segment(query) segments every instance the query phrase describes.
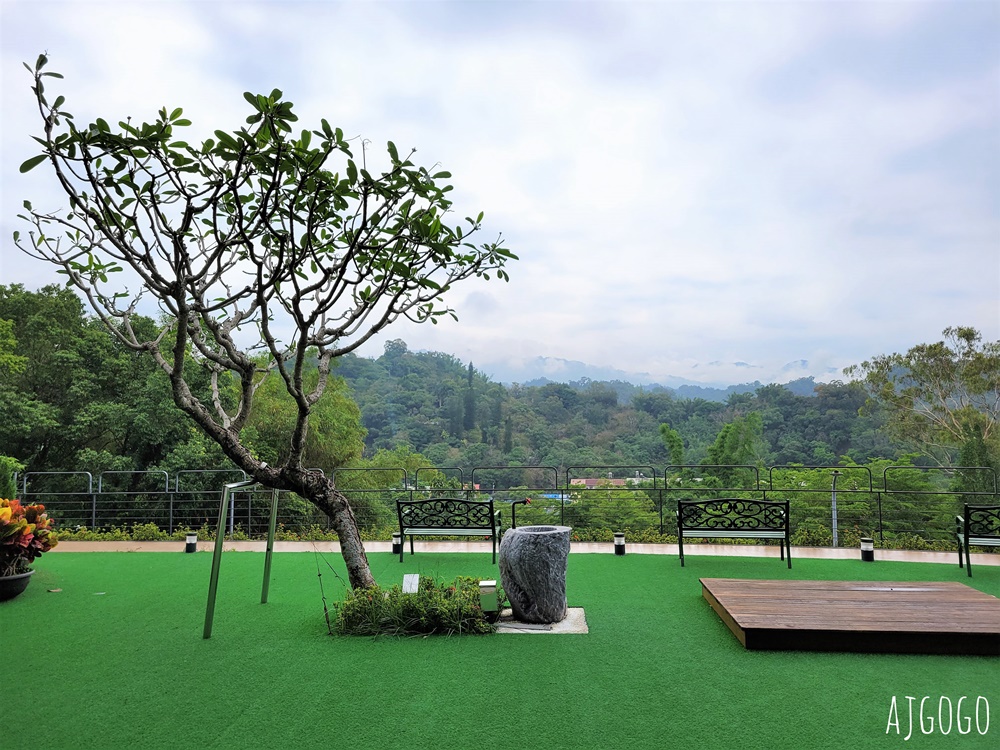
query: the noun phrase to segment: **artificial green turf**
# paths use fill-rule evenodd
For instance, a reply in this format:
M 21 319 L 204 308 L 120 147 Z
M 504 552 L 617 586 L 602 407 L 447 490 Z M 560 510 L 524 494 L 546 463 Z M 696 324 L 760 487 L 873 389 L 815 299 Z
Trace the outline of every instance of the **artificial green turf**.
M 879 748 L 891 746 L 983 748 L 1000 746 L 1000 657 L 746 652 L 701 596 L 700 577 L 959 581 L 1000 596 L 1000 568 L 979 566 L 971 580 L 955 565 L 798 559 L 790 572 L 775 558 L 691 557 L 683 570 L 673 556 L 571 554 L 568 575 L 569 604 L 586 608 L 589 635 L 506 635 L 392 639 L 330 637 L 323 618 L 317 562 L 329 601 L 342 596 L 344 571 L 340 556 L 281 552 L 274 557 L 268 605 L 259 604 L 264 556 L 259 553 L 224 553 L 212 639 L 202 639 L 211 553 L 54 553 L 44 556 L 26 594 L 0 605 L 0 692 L 4 699 L 0 731 L 2 750 L 50 748 L 453 748 Z M 988 699 L 992 715 L 988 733 L 948 734 L 922 735 L 918 722 L 908 742 L 907 696 L 931 696 L 935 715 L 941 695 L 955 703 L 964 695 Z M 385 585 L 401 582 L 403 574 L 497 576 L 488 554 L 418 554 L 401 563 L 389 553 L 370 554 L 374 574 Z M 901 733 L 886 732 L 892 696 L 897 696 Z

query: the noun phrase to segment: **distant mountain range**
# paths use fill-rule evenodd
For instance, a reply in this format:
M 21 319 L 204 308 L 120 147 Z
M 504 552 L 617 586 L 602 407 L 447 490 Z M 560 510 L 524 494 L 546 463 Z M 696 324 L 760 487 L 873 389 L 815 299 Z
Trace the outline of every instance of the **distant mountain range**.
M 709 400 L 723 400 L 733 392 L 752 392 L 766 383 L 792 384 L 800 381 L 814 383 L 817 376 L 822 381 L 841 372 L 835 368 L 813 368 L 807 360 L 796 360 L 781 367 L 776 377 L 762 377 L 764 368 L 743 362 L 728 363 L 717 361 L 694 367 L 711 376 L 712 371 L 719 374 L 745 371 L 748 376 L 756 376 L 753 381 L 735 385 L 720 379 L 694 380 L 678 376 L 656 377 L 647 372 L 631 372 L 604 366 L 597 366 L 578 361 L 540 356 L 518 361 L 475 363 L 475 368 L 487 374 L 495 381 L 505 384 L 539 385 L 549 382 L 571 383 L 582 380 L 601 381 L 620 381 L 653 388 L 657 386 L 674 391 L 683 398 L 705 398 Z M 721 399 L 717 399 L 720 392 L 726 395 Z

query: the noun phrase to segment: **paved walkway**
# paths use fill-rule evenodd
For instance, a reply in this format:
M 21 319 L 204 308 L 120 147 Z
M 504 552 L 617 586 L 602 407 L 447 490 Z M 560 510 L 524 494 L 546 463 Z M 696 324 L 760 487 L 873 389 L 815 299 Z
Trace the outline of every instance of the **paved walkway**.
M 70 552 L 105 552 L 116 551 L 139 552 L 184 552 L 185 541 L 133 542 L 92 542 L 62 541 L 49 553 Z M 739 557 L 778 556 L 778 548 L 758 545 L 710 544 L 685 544 L 685 555 L 735 556 Z M 889 550 L 875 548 L 875 560 L 957 564 L 957 552 Z M 792 547 L 792 559 L 860 559 L 860 550 L 851 548 Z M 416 541 L 416 548 L 423 552 L 482 552 L 491 549 L 489 542 L 441 541 Z M 339 543 L 327 541 L 311 542 L 275 541 L 274 552 L 340 552 Z M 677 544 L 629 544 L 626 539 L 626 554 L 653 554 L 679 556 Z M 573 542 L 570 553 L 591 554 L 613 554 L 613 543 Z M 266 541 L 225 541 L 224 551 L 266 552 Z M 982 565 L 1000 566 L 1000 554 L 980 553 L 972 555 L 973 566 Z M 364 542 L 367 552 L 391 552 L 391 542 Z M 215 541 L 199 541 L 198 551 L 214 551 Z

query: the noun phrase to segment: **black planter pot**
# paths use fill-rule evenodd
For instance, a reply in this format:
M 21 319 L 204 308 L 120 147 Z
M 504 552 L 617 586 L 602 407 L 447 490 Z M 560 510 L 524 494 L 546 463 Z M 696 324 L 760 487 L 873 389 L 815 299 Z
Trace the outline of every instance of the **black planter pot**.
M 31 577 L 36 571 L 30 570 L 25 573 L 8 576 L 0 576 L 0 601 L 12 599 L 19 595 L 27 588 Z

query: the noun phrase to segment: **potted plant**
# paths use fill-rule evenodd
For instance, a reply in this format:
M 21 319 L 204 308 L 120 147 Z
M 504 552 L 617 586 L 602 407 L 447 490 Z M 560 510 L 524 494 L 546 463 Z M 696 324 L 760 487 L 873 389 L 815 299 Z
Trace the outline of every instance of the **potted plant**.
M 13 598 L 25 590 L 34 571 L 29 565 L 34 560 L 57 544 L 57 539 L 51 528 L 53 522 L 44 511 L 42 504 L 24 505 L 17 499 L 11 500 L 0 498 L 0 600 Z

